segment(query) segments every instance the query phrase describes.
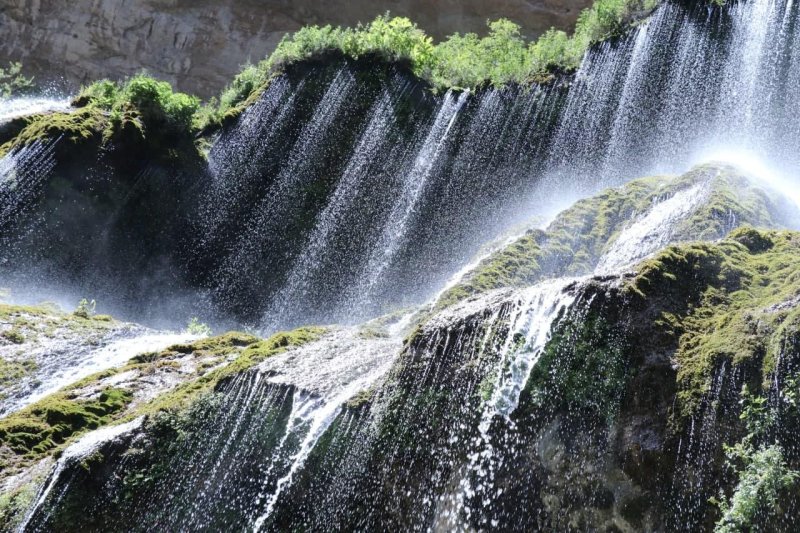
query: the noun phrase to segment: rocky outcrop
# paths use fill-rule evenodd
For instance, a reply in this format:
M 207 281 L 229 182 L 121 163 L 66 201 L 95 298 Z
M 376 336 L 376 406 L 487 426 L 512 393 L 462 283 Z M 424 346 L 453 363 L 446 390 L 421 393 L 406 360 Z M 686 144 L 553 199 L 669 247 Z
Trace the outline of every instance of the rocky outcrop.
M 581 10 L 590 3 L 586 0 L 507 0 L 489 3 L 473 0 L 467 2 L 406 0 L 316 2 L 312 1 L 212 0 L 118 0 L 74 3 L 63 0 L 0 0 L 0 26 L 3 36 L 0 46 L 0 63 L 12 60 L 24 62 L 28 74 L 42 81 L 62 81 L 71 87 L 99 78 L 122 78 L 144 69 L 174 84 L 181 90 L 207 96 L 217 93 L 248 61 L 257 62 L 271 52 L 284 35 L 308 24 L 356 25 L 388 11 L 397 16 L 410 16 L 437 39 L 459 31 L 484 33 L 487 19 L 506 17 L 520 24 L 528 37 L 534 37 L 551 27 L 570 28 Z
M 91 456 L 56 470 L 54 497 L 42 498 L 26 530 L 108 530 L 128 519 L 148 529 L 158 524 L 178 529 L 206 524 L 224 530 L 251 524 L 268 531 L 380 529 L 448 531 L 458 529 L 590 531 L 711 531 L 716 525 L 741 529 L 762 521 L 769 531 L 788 531 L 800 512 L 794 484 L 800 476 L 800 450 L 795 436 L 800 414 L 798 270 L 799 233 L 786 230 L 759 230 L 743 225 L 716 239 L 720 214 L 734 212 L 741 201 L 752 207 L 749 220 L 776 226 L 786 213 L 730 168 L 706 165 L 685 176 L 662 180 L 661 198 L 646 209 L 622 210 L 629 223 L 607 247 L 619 256 L 621 241 L 653 242 L 650 232 L 629 233 L 669 207 L 676 214 L 651 258 L 588 278 L 548 280 L 526 288 L 500 288 L 467 297 L 421 320 L 383 378 L 322 410 L 312 387 L 327 383 L 315 356 L 335 357 L 342 369 L 392 343 L 387 330 L 364 328 L 340 337 L 335 331 L 284 334 L 247 346 L 228 364 L 166 393 L 138 412 L 149 415 L 132 440 L 98 447 Z M 118 419 L 139 392 L 118 377 L 137 369 L 141 377 L 162 371 L 191 352 L 196 359 L 209 349 L 196 344 L 146 356 L 115 372 L 117 403 L 103 402 L 103 421 Z M 708 188 L 698 210 L 676 208 L 669 185 L 696 185 L 698 177 Z M 5 433 L 15 442 L 30 438 L 24 430 L 41 416 L 31 409 Z M 592 212 L 626 189 L 606 191 L 581 203 L 580 212 Z M 687 232 L 713 239 L 669 244 L 686 238 Z M 93 388 L 112 384 L 106 376 L 94 380 Z M 642 188 L 650 182 L 634 181 L 626 190 Z

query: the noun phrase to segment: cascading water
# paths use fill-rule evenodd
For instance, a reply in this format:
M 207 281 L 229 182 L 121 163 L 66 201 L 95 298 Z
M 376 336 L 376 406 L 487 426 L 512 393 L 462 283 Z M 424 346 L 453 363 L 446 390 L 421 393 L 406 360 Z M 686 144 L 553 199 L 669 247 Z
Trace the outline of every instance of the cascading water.
M 398 336 L 371 338 L 357 328 L 331 330 L 315 343 L 291 349 L 268 359 L 252 371 L 234 378 L 204 407 L 201 425 L 188 431 L 179 453 L 174 454 L 158 449 L 164 462 L 159 484 L 148 489 L 150 501 L 162 501 L 163 505 L 128 508 L 142 525 L 170 524 L 177 528 L 207 525 L 226 527 L 246 523 L 255 530 L 263 528 L 284 491 L 290 487 L 320 439 L 339 416 L 345 403 L 358 393 L 376 386 L 383 379 L 402 343 Z M 85 448 L 82 441 L 68 449 L 66 462 L 57 464 L 29 519 L 33 530 L 45 528 L 51 518 L 50 505 L 58 505 L 58 498 L 48 495 L 66 492 L 72 478 L 63 468 Z
M 40 339 L 27 345 L 0 346 L 0 356 L 7 361 L 15 361 L 23 349 L 24 361 L 36 369 L 12 387 L 1 386 L 0 415 L 7 415 L 89 375 L 125 364 L 136 355 L 149 352 L 157 352 L 173 345 L 185 343 L 197 339 L 198 335 L 173 333 L 160 333 L 149 331 L 144 328 L 130 326 L 111 331 L 106 338 L 82 338 L 86 331 L 73 336 L 64 333 L 52 339 Z
M 317 217 L 314 227 L 303 250 L 299 254 L 288 275 L 287 280 L 274 299 L 272 307 L 264 316 L 268 329 L 274 329 L 287 320 L 296 321 L 302 317 L 289 310 L 300 307 L 298 303 L 307 302 L 313 304 L 317 303 L 309 299 L 313 280 L 327 267 L 332 267 L 325 260 L 325 255 L 333 246 L 336 231 L 352 223 L 347 216 L 356 201 L 364 192 L 360 189 L 367 181 L 367 173 L 373 171 L 372 162 L 379 152 L 386 149 L 389 138 L 389 130 L 392 120 L 394 101 L 402 94 L 404 82 L 398 81 L 390 92 L 383 93 L 369 114 L 372 117 L 361 135 L 353 155 L 347 164 L 327 204 Z
M 11 153 L 0 159 L 0 228 L 9 228 L 20 215 L 20 211 L 25 209 L 36 195 L 55 166 L 53 158 L 53 149 L 58 139 L 50 141 L 40 142 L 29 145 Z M 10 232 L 4 231 L 1 238 L 9 236 Z
M 442 105 L 405 181 L 397 202 L 388 216 L 387 223 L 377 241 L 362 273 L 354 285 L 353 300 L 352 307 L 357 309 L 367 304 L 372 296 L 373 290 L 407 236 L 409 221 L 416 211 L 420 196 L 424 193 L 429 176 L 439 157 L 440 152 L 469 93 L 465 92 L 456 98 L 451 94 L 447 94 Z
M 31 519 L 37 512 L 42 504 L 49 498 L 59 499 L 69 488 L 69 481 L 61 485 L 59 494 L 53 495 L 52 491 L 58 482 L 63 482 L 62 475 L 66 467 L 72 465 L 88 456 L 102 446 L 115 439 L 133 432 L 141 426 L 143 419 L 139 418 L 127 423 L 97 430 L 85 436 L 67 448 L 57 462 L 34 502 L 29 512 L 19 527 L 19 531 L 26 531 Z
M 70 105 L 69 100 L 40 97 L 26 97 L 21 98 L 0 98 L 0 125 L 13 119 L 40 113 L 45 113 L 57 111 L 67 111 Z
M 191 291 L 200 292 L 210 319 L 263 324 L 265 331 L 298 323 L 366 320 L 393 308 L 425 302 L 486 243 L 534 214 L 638 175 L 681 171 L 715 154 L 748 151 L 791 181 L 799 162 L 791 141 L 800 130 L 795 93 L 800 77 L 800 59 L 796 51 L 796 4 L 758 0 L 709 11 L 705 6 L 665 3 L 628 35 L 590 49 L 570 84 L 558 83 L 530 89 L 491 89 L 432 97 L 405 73 L 392 69 L 364 82 L 364 65 L 339 61 L 319 69 L 299 69 L 273 79 L 265 93 L 216 139 L 210 152 L 207 173 L 178 194 L 187 227 L 179 226 L 179 244 L 163 258 L 169 281 L 151 291 L 157 294 L 176 291 L 175 300 L 185 300 Z M 455 105 L 459 110 L 446 123 L 447 136 L 425 140 L 442 114 Z M 8 261 L 40 261 L 6 251 Z M 114 301 L 114 294 L 97 294 L 97 300 Z M 85 257 L 85 268 L 91 272 L 93 262 Z M 388 90 L 392 105 L 382 103 Z M 148 300 L 141 307 L 158 305 Z
M 665 3 L 626 36 L 591 48 L 571 82 L 530 89 L 492 89 L 430 96 L 398 69 L 367 80 L 358 64 L 341 61 L 316 73 L 297 70 L 276 78 L 261 97 L 214 141 L 207 171 L 185 200 L 194 234 L 186 238 L 192 282 L 214 310 L 260 326 L 264 333 L 309 322 L 355 324 L 404 305 L 428 301 L 492 238 L 549 209 L 567 194 L 578 196 L 644 174 L 682 170 L 709 154 L 746 148 L 786 183 L 796 184 L 800 66 L 798 9 L 792 1 L 752 0 L 721 9 Z M 716 176 L 709 175 L 630 213 L 602 212 L 584 222 L 587 235 L 606 218 L 622 217 L 584 271 L 556 274 L 586 277 L 547 279 L 547 269 L 536 284 L 480 294 L 441 311 L 435 302 L 400 319 L 395 329 L 340 328 L 305 346 L 290 348 L 225 381 L 183 420 L 158 420 L 139 429 L 136 452 L 108 460 L 110 474 L 99 498 L 101 528 L 124 518 L 142 527 L 343 530 L 591 529 L 598 523 L 627 530 L 650 529 L 652 516 L 636 515 L 644 499 L 630 470 L 653 468 L 648 455 L 655 448 L 671 450 L 649 426 L 620 460 L 610 436 L 629 365 L 660 364 L 658 376 L 675 376 L 668 350 L 659 344 L 641 363 L 620 362 L 633 315 L 679 330 L 677 312 L 660 311 L 660 295 L 647 294 L 659 316 L 623 314 L 645 293 L 624 286 L 628 269 L 677 240 L 680 225 L 696 215 L 715 220 L 723 234 L 740 224 L 733 215 L 708 206 Z M 719 462 L 720 438 L 709 436 L 722 422 L 718 403 L 734 404 L 746 372 L 732 372 L 725 363 L 713 368 L 701 406 L 674 460 L 692 474 L 659 481 L 659 512 L 669 510 L 668 528 L 693 529 L 708 521 L 706 500 L 720 487 L 708 487 L 706 465 Z M 52 170 L 52 145 L 32 145 L 0 161 L 0 224 L 17 216 L 19 181 L 45 180 Z M 29 529 L 52 528 L 76 472 L 59 462 L 30 516 Z M 769 246 L 748 235 L 726 246 L 741 255 Z M 599 362 L 576 359 L 576 352 L 599 338 Z M 129 501 L 101 500 L 126 489 L 123 480 L 137 487 Z M 716 289 L 701 295 L 733 306 L 743 295 L 721 297 Z M 404 343 L 399 336 L 412 315 L 421 322 Z M 637 411 L 626 422 L 635 434 L 648 418 Z M 690 308 L 706 301 L 677 295 L 673 299 Z M 553 236 L 542 229 L 534 243 L 543 248 Z M 762 325 L 745 313 L 742 323 L 757 332 Z M 573 397 L 571 387 L 601 397 Z M 567 261 L 556 252 L 543 263 Z M 504 274 L 516 258 L 494 268 Z M 693 271 L 686 287 L 700 282 Z M 755 268 L 742 277 L 759 278 Z M 728 264 L 713 273 L 723 278 Z

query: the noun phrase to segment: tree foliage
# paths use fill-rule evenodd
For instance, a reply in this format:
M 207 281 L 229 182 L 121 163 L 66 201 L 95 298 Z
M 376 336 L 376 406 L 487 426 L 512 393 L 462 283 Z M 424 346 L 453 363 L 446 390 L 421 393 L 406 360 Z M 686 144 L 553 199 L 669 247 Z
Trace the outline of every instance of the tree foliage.
M 7 98 L 28 92 L 34 88 L 33 78 L 27 78 L 22 73 L 22 64 L 18 62 L 10 62 L 6 68 L 0 68 L 0 98 Z
M 717 533 L 728 533 L 751 530 L 761 516 L 773 512 L 781 492 L 791 488 L 800 477 L 800 472 L 790 469 L 785 458 L 783 449 L 778 443 L 768 443 L 767 435 L 776 423 L 777 417 L 776 406 L 770 406 L 767 398 L 754 395 L 745 387 L 742 392 L 742 411 L 740 418 L 745 424 L 748 433 L 734 446 L 725 446 L 728 467 L 738 475 L 738 482 L 729 500 L 722 491 L 719 498 L 712 501 L 720 507 L 722 515 L 715 528 Z M 795 396 L 783 398 L 790 410 L 797 407 L 793 402 Z M 795 381 L 790 380 L 789 389 L 793 395 Z
M 580 13 L 573 36 L 563 31 L 551 29 L 534 42 L 528 43 L 523 37 L 520 26 L 506 19 L 488 22 L 488 34 L 482 38 L 473 33 L 452 35 L 438 44 L 408 18 L 381 15 L 368 24 L 350 28 L 326 26 L 307 26 L 284 38 L 270 57 L 256 65 L 248 65 L 223 92 L 215 109 L 208 111 L 209 116 L 219 117 L 247 100 L 253 92 L 264 86 L 272 75 L 284 66 L 330 52 L 339 52 L 356 59 L 369 55 L 375 55 L 387 61 L 407 63 L 415 74 L 431 83 L 438 90 L 453 88 L 474 88 L 487 84 L 502 86 L 513 83 L 523 84 L 546 79 L 555 72 L 576 70 L 587 49 L 597 42 L 618 36 L 633 22 L 657 6 L 659 0 L 596 0 L 593 6 Z

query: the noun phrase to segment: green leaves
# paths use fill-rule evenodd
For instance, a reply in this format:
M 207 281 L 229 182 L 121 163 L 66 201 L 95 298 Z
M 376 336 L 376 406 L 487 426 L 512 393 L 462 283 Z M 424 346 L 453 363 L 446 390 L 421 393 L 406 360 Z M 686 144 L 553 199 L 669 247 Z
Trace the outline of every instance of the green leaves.
M 18 62 L 10 62 L 6 68 L 0 68 L 0 98 L 7 98 L 30 91 L 34 87 L 33 78 L 28 78 L 22 75 L 22 64 Z
M 169 83 L 155 79 L 142 72 L 121 84 L 105 80 L 98 81 L 82 89 L 78 99 L 98 108 L 109 111 L 114 122 L 120 122 L 132 113 L 140 115 L 145 124 L 156 124 L 178 132 L 187 132 L 191 129 L 193 119 L 200 106 L 199 98 L 174 91 Z
M 728 467 L 738 474 L 738 482 L 730 499 L 726 498 L 724 492 L 720 491 L 720 497 L 711 500 L 721 509 L 722 515 L 715 528 L 716 533 L 730 533 L 752 529 L 760 515 L 767 514 L 774 510 L 781 492 L 792 487 L 800 477 L 800 472 L 790 469 L 785 458 L 783 448 L 776 443 L 768 444 L 764 442 L 768 431 L 777 423 L 777 415 L 774 407 L 770 406 L 767 398 L 753 395 L 745 385 L 741 394 L 742 411 L 739 418 L 745 422 L 748 433 L 734 446 L 724 446 Z M 795 408 L 794 404 L 790 404 L 790 408 Z
M 368 24 L 352 28 L 309 26 L 284 37 L 273 54 L 256 66 L 247 66 L 222 94 L 216 112 L 206 112 L 217 119 L 246 100 L 265 85 L 272 72 L 294 62 L 302 61 L 334 50 L 356 59 L 372 54 L 391 62 L 407 62 L 415 75 L 428 81 L 437 89 L 473 89 L 485 84 L 503 86 L 512 83 L 522 84 L 545 80 L 557 71 L 570 71 L 577 68 L 586 50 L 596 42 L 619 35 L 630 21 L 654 8 L 660 0 L 596 0 L 593 6 L 580 15 L 573 38 L 561 30 L 552 29 L 530 44 L 523 38 L 520 26 L 505 18 L 488 22 L 489 33 L 482 38 L 473 33 L 454 34 L 437 44 L 420 28 L 408 18 L 382 15 Z
M 760 513 L 767 512 L 774 507 L 781 491 L 790 488 L 800 476 L 798 472 L 789 469 L 784 458 L 782 447 L 775 445 L 762 445 L 758 448 L 738 445 L 729 449 L 729 457 L 734 457 L 744 463 L 744 467 L 739 473 L 739 481 L 729 503 L 721 493 L 721 500 L 714 499 L 724 514 L 714 529 L 718 533 L 731 533 L 750 529 L 755 523 Z

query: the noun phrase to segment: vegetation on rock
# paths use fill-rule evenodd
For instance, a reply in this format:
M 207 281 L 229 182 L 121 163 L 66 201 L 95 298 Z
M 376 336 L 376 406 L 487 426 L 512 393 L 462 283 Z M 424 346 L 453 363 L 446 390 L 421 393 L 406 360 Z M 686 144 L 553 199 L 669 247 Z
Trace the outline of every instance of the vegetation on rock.
M 699 243 L 671 247 L 639 267 L 637 275 L 629 287 L 643 298 L 673 299 L 670 308 L 665 309 L 658 325 L 679 339 L 675 361 L 678 368 L 678 413 L 686 417 L 694 411 L 710 388 L 715 371 L 724 360 L 738 366 L 748 363 L 759 365 L 763 386 L 768 386 L 773 375 L 787 329 L 796 330 L 800 315 L 800 309 L 790 303 L 799 295 L 800 272 L 795 259 L 800 251 L 800 237 L 797 233 L 781 231 L 761 232 L 746 227 L 734 231 L 729 238 L 717 244 Z M 754 241 L 771 243 L 769 249 L 749 249 L 746 244 Z
M 96 397 L 86 398 L 76 396 L 67 391 L 52 395 L 35 404 L 14 413 L 0 420 L 0 449 L 7 449 L 19 455 L 41 455 L 63 444 L 74 435 L 108 424 L 130 402 L 131 394 L 123 389 L 107 388 L 99 393 Z
M 634 23 L 648 15 L 658 4 L 659 0 L 596 0 L 593 5 L 582 12 L 571 37 L 561 30 L 551 29 L 534 42 L 526 42 L 518 25 L 505 19 L 488 22 L 488 33 L 484 38 L 474 34 L 455 34 L 438 44 L 413 22 L 403 17 L 380 16 L 368 24 L 352 28 L 307 26 L 284 38 L 270 56 L 257 64 L 245 66 L 218 98 L 213 98 L 202 107 L 197 97 L 173 91 L 170 84 L 141 73 L 123 82 L 101 80 L 83 88 L 74 103 L 79 107 L 102 112 L 103 117 L 82 117 L 70 126 L 58 123 L 68 119 L 57 114 L 48 114 L 44 123 L 35 128 L 39 133 L 46 127 L 52 135 L 66 127 L 73 141 L 100 132 L 106 141 L 128 129 L 154 137 L 194 134 L 236 117 L 245 108 L 254 102 L 271 80 L 289 65 L 333 52 L 352 58 L 375 57 L 385 61 L 406 64 L 415 75 L 431 84 L 434 89 L 472 89 L 488 84 L 499 86 L 548 81 L 554 74 L 576 70 L 585 52 L 594 44 L 620 36 Z M 9 92 L 24 89 L 30 81 L 19 75 L 19 65 L 14 64 L 5 71 L 0 68 L 0 97 L 4 92 L 3 75 L 12 81 L 7 82 Z M 13 145 L 0 148 L 0 155 L 26 143 L 14 141 Z M 33 130 L 23 137 L 28 143 L 38 137 Z
M 88 377 L 70 386 L 0 420 L 0 460 L 8 469 L 22 467 L 53 453 L 84 432 L 117 421 L 129 420 L 141 415 L 184 409 L 202 397 L 214 391 L 220 383 L 242 373 L 265 359 L 288 349 L 318 339 L 325 329 L 308 327 L 289 332 L 280 332 L 264 340 L 248 334 L 233 332 L 196 341 L 190 344 L 173 346 L 161 352 L 140 354 L 123 367 L 110 369 Z M 120 386 L 112 385 L 115 376 L 135 374 L 147 378 L 162 372 L 174 372 L 171 362 L 186 356 L 202 362 L 192 375 L 184 376 L 184 383 L 141 404 L 134 381 L 129 378 Z M 0 367 L 4 378 L 12 379 L 18 370 L 5 365 Z
M 729 466 L 737 475 L 738 481 L 729 500 L 721 490 L 720 499 L 713 500 L 720 508 L 722 515 L 714 530 L 719 533 L 731 533 L 739 531 L 758 529 L 764 518 L 776 515 L 780 497 L 800 480 L 800 472 L 788 468 L 783 448 L 777 443 L 768 443 L 768 433 L 773 431 L 779 416 L 776 406 L 770 406 L 766 397 L 753 395 L 745 385 L 742 392 L 743 409 L 739 418 L 745 422 L 747 433 L 735 446 L 724 446 Z M 788 379 L 787 394 L 781 401 L 791 410 L 796 412 L 799 406 L 796 401 L 797 384 L 796 379 Z
M 104 144 L 124 138 L 159 148 L 155 153 L 161 153 L 183 145 L 193 146 L 194 122 L 201 103 L 196 97 L 173 91 L 169 83 L 157 80 L 142 73 L 120 83 L 104 80 L 95 82 L 83 88 L 72 103 L 78 110 L 40 114 L 15 119 L 12 130 L 18 132 L 0 147 L 0 157 L 14 149 L 39 141 L 59 138 L 75 145 L 91 141 L 97 144 Z
M 406 64 L 416 76 L 430 83 L 434 89 L 473 89 L 488 84 L 499 86 L 548 81 L 554 74 L 575 70 L 589 47 L 599 42 L 620 36 L 634 22 L 648 15 L 658 4 L 658 0 L 596 0 L 593 6 L 581 12 L 572 37 L 563 31 L 552 29 L 532 43 L 525 42 L 518 25 L 505 19 L 488 22 L 489 33 L 482 38 L 475 34 L 455 34 L 438 44 L 413 22 L 402 17 L 379 16 L 370 23 L 353 28 L 308 26 L 283 39 L 271 56 L 256 65 L 248 65 L 223 92 L 218 100 L 213 100 L 200 114 L 199 124 L 215 123 L 236 115 L 259 95 L 271 78 L 289 65 L 333 52 L 355 59 L 370 56 L 386 61 Z
M 732 168 L 705 164 L 679 177 L 652 177 L 635 180 L 619 188 L 608 189 L 591 198 L 579 201 L 556 217 L 546 230 L 530 230 L 522 237 L 484 260 L 457 284 L 442 295 L 436 307 L 443 308 L 471 295 L 503 287 L 520 287 L 532 284 L 545 277 L 578 276 L 591 274 L 601 258 L 624 229 L 639 216 L 646 214 L 650 207 L 673 196 L 678 192 L 708 182 L 708 193 L 700 206 L 675 229 L 672 242 L 721 239 L 731 229 L 731 220 L 735 225 L 748 224 L 765 228 L 785 227 L 790 209 L 779 196 L 762 190 Z
M 195 114 L 199 108 L 199 98 L 174 91 L 169 83 L 157 80 L 145 74 L 141 73 L 121 83 L 103 80 L 94 83 L 82 89 L 76 100 L 77 103 L 95 107 L 110 113 L 110 127 L 121 128 L 125 122 L 131 121 L 138 128 L 163 128 L 180 134 L 190 129 Z
M 22 64 L 18 62 L 11 62 L 4 68 L 0 67 L 0 99 L 4 98 L 8 98 L 29 92 L 34 88 L 33 78 L 25 77 L 22 73 Z

